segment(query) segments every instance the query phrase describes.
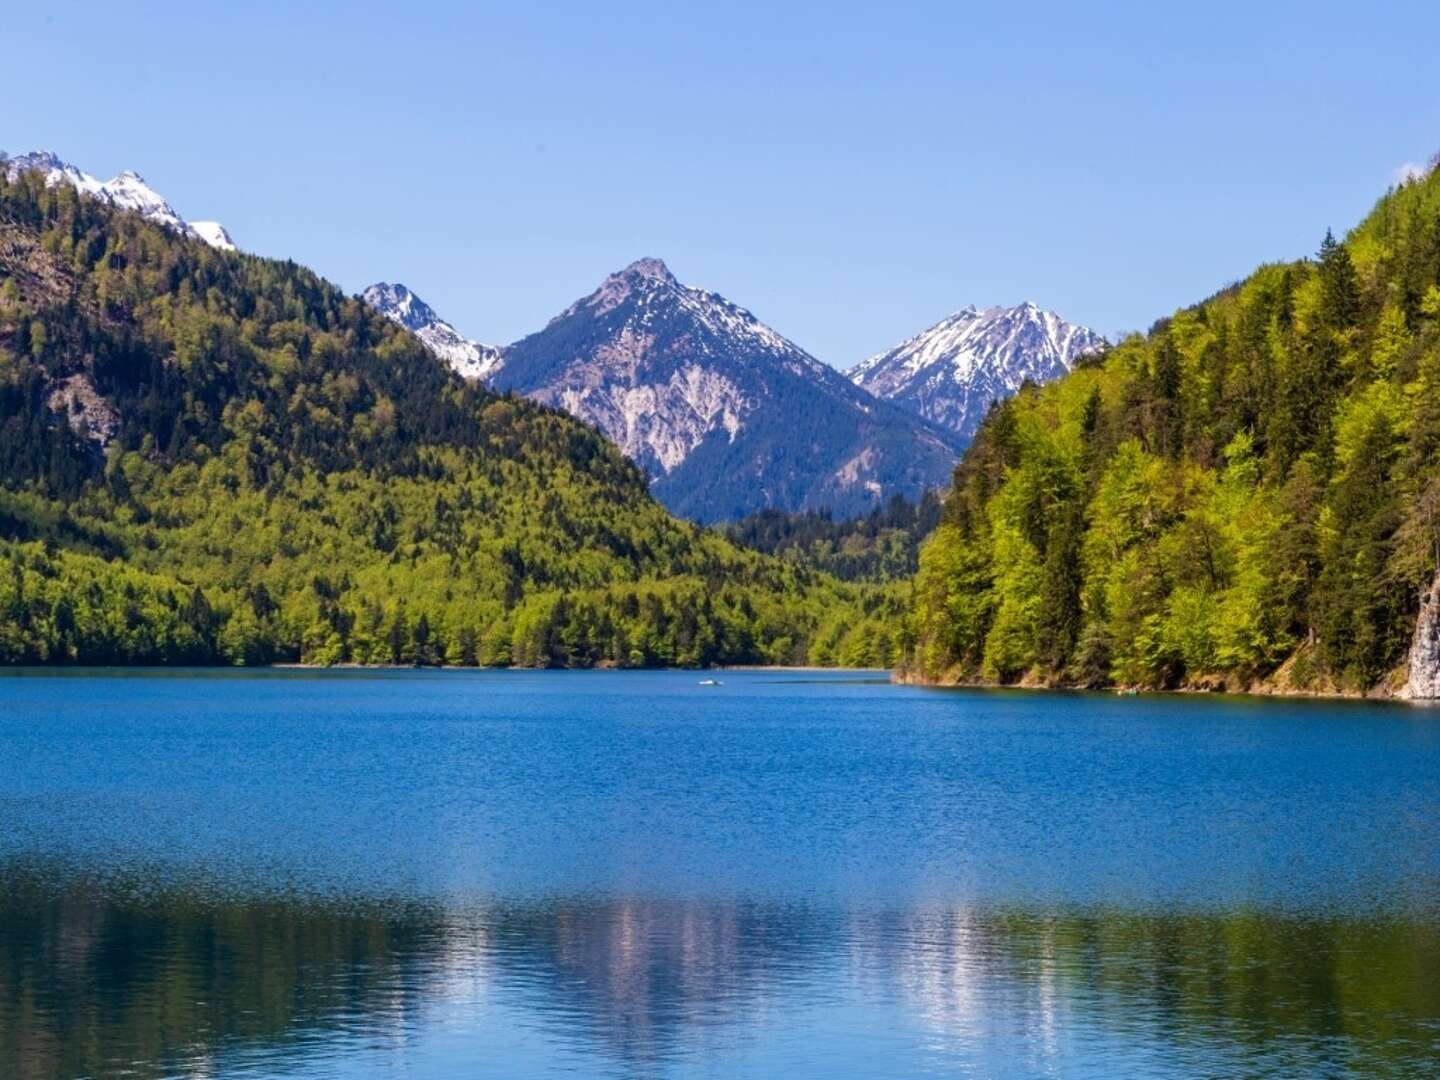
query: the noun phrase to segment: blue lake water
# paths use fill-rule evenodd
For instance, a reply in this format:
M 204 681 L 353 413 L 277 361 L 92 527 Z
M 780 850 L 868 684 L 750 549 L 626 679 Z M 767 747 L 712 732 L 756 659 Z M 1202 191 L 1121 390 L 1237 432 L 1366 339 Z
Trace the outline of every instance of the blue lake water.
M 1440 1074 L 1440 711 L 1377 704 L 922 690 L 854 674 L 732 672 L 707 689 L 694 672 L 25 672 L 0 675 L 0 1077 L 392 1077 L 1427 1076 Z

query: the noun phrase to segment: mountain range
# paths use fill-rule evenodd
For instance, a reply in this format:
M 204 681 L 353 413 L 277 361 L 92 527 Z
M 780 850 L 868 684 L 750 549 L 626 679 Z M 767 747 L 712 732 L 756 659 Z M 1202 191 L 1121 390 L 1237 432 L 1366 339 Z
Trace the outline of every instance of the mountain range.
M 226 228 L 217 221 L 187 221 L 136 172 L 127 169 L 108 181 L 103 181 L 71 164 L 49 151 L 36 151 L 0 160 L 12 181 L 21 171 L 34 170 L 43 174 L 48 187 L 66 182 L 82 193 L 101 199 L 119 208 L 136 211 L 144 217 L 181 234 L 200 239 L 214 247 L 224 250 L 236 250 L 236 246 Z
M 1013 308 L 963 309 L 930 329 L 842 374 L 721 295 L 682 284 L 659 259 L 641 259 L 611 276 L 536 332 L 504 348 L 469 339 L 403 284 L 382 282 L 363 290 L 364 301 L 417 338 L 462 377 L 562 408 L 606 433 L 650 477 L 653 494 L 676 512 L 700 521 L 734 520 L 761 509 L 828 510 L 841 516 L 870 512 L 896 493 L 913 500 L 948 483 L 951 468 L 991 404 L 1014 393 L 1026 381 L 1043 382 L 1069 371 L 1077 358 L 1104 345 L 1101 337 L 1029 302 Z M 46 150 L 7 159 L 7 176 L 38 169 L 50 187 L 60 183 L 219 249 L 235 250 L 233 239 L 218 221 L 188 221 L 133 170 L 104 182 Z
M 702 521 L 731 520 L 768 505 L 792 509 L 826 506 L 846 515 L 868 509 L 893 492 L 918 497 L 925 489 L 945 484 L 959 448 L 947 431 L 870 396 L 746 311 L 715 293 L 681 284 L 659 259 L 641 259 L 609 277 L 538 331 L 506 348 L 491 384 L 565 409 L 602 429 L 653 478 L 653 493 L 675 512 Z
M 945 486 L 954 462 L 992 402 L 1012 395 L 1026 381 L 1042 382 L 1067 372 L 1079 357 L 1104 345 L 1101 336 L 1028 302 L 1013 308 L 968 309 L 842 375 L 719 294 L 681 284 L 661 260 L 645 257 L 606 278 L 593 293 L 575 302 L 540 331 L 501 349 L 467 339 L 403 285 L 377 284 L 364 291 L 366 302 L 413 331 L 459 373 L 564 409 L 601 429 L 652 477 L 654 494 L 675 512 L 704 521 L 733 520 L 760 509 L 831 510 L 841 517 L 867 511 L 895 493 L 916 500 L 925 490 Z
M 72 198 L 46 170 L 0 169 L 0 612 L 0 662 L 428 662 L 541 664 L 893 663 L 900 649 L 915 676 L 946 680 L 1434 695 L 1440 685 L 1440 588 L 1435 557 L 1440 479 L 1440 177 L 1434 170 L 1396 185 L 1343 241 L 1327 232 L 1314 257 L 1269 265 L 1083 364 L 1090 343 L 1037 310 L 967 311 L 851 373 L 902 399 L 917 376 L 1050 348 L 1070 373 L 1011 395 L 986 415 L 960 461 L 910 587 L 839 583 L 799 547 L 845 544 L 856 530 L 758 519 L 749 528 L 784 557 L 765 556 L 665 512 L 658 493 L 697 516 L 733 514 L 755 488 L 776 506 L 867 495 L 906 482 L 965 438 L 864 390 L 719 295 L 681 285 L 659 260 L 640 260 L 489 361 L 488 380 L 461 377 L 399 319 L 435 323 L 434 313 L 394 287 L 376 296 L 408 311 L 389 316 L 296 264 L 213 249 L 186 223 L 120 181 Z M 610 413 L 630 452 L 564 411 Z M 918 518 L 874 519 L 874 533 L 926 527 Z

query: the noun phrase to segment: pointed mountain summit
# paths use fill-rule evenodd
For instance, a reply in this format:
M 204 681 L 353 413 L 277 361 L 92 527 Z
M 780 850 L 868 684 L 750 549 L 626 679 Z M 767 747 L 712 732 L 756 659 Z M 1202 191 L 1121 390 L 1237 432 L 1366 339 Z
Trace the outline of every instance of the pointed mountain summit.
M 193 232 L 181 216 L 174 209 L 163 196 L 150 187 L 139 173 L 132 170 L 125 170 L 113 179 L 101 185 L 100 189 L 112 203 L 122 208 L 134 210 L 150 220 L 180 232 Z
M 879 401 L 738 306 L 718 294 L 682 284 L 660 259 L 644 258 L 607 277 L 594 292 L 572 304 L 542 330 L 507 347 L 492 384 L 564 409 L 600 428 L 652 477 L 654 493 L 674 511 L 705 522 L 732 519 L 762 508 L 829 508 L 841 515 L 866 510 L 895 493 L 913 496 L 947 482 L 958 442 L 945 430 Z
M 651 257 L 642 257 L 625 268 L 620 274 L 631 274 L 675 285 L 679 284 L 662 259 Z
M 483 380 L 490 379 L 502 362 L 501 350 L 464 337 L 452 325 L 440 318 L 433 309 L 403 284 L 381 282 L 370 286 L 362 294 L 362 299 L 373 308 L 393 321 L 415 333 L 428 349 L 464 378 Z
M 183 235 L 197 238 L 214 247 L 224 250 L 237 250 L 233 240 L 221 224 L 212 221 L 189 223 L 159 193 L 149 186 L 138 172 L 127 169 L 111 180 L 104 182 L 60 158 L 52 151 L 35 151 L 0 161 L 12 179 L 22 171 L 36 170 L 44 174 L 47 185 L 52 187 L 61 183 L 68 183 L 82 193 L 105 200 L 118 207 L 138 212 L 144 217 Z
M 1086 327 L 1067 322 L 1058 315 L 1029 302 L 1017 306 L 980 309 L 970 305 L 892 349 L 869 359 L 846 372 L 852 382 L 876 395 L 949 428 L 967 441 L 974 435 L 991 403 L 1013 395 L 1027 379 L 1042 384 L 1067 373 L 1081 356 L 1104 347 L 1105 339 Z

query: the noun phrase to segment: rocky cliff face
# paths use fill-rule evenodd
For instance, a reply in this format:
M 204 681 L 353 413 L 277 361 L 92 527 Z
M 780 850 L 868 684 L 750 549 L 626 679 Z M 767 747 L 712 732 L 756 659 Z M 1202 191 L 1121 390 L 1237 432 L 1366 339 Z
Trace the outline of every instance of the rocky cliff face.
M 1415 632 L 1409 654 L 1409 675 L 1400 697 L 1413 700 L 1431 700 L 1440 698 L 1440 572 L 1423 595 Z
M 30 347 L 20 353 L 0 347 L 0 364 L 11 361 L 7 377 L 16 385 L 33 389 L 20 395 L 10 394 L 8 416 L 0 404 L 0 437 L 19 438 L 29 444 L 28 455 L 41 441 L 40 429 L 51 428 L 49 421 L 28 428 L 15 407 L 18 402 L 41 403 L 89 447 L 97 460 L 118 433 L 123 419 L 115 404 L 96 387 L 94 353 L 85 348 L 52 349 L 40 361 Z M 20 324 L 17 313 L 24 313 L 27 321 L 32 312 L 68 308 L 107 325 L 106 317 L 92 296 L 85 295 L 72 262 L 40 244 L 33 231 L 0 217 L 0 283 L 7 287 L 0 291 L 0 346 L 8 343 Z M 13 481 L 13 476 L 3 476 L 0 482 Z M 12 459 L 8 463 L 13 470 L 17 463 Z
M 47 403 L 51 409 L 65 418 L 73 431 L 79 436 L 92 442 L 100 449 L 104 449 L 119 431 L 121 418 L 110 402 L 98 392 L 89 374 L 84 371 L 54 379 L 47 396 Z

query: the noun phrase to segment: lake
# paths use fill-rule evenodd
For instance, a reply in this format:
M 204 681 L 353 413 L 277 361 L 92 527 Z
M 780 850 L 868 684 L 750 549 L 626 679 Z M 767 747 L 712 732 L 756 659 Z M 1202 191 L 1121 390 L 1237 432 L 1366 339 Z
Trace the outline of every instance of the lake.
M 64 1077 L 916 1077 L 1419 1076 L 1440 1074 L 1440 710 L 1364 703 L 918 689 L 858 673 L 725 672 L 716 688 L 685 672 L 22 672 L 0 674 L 0 1077 Z

